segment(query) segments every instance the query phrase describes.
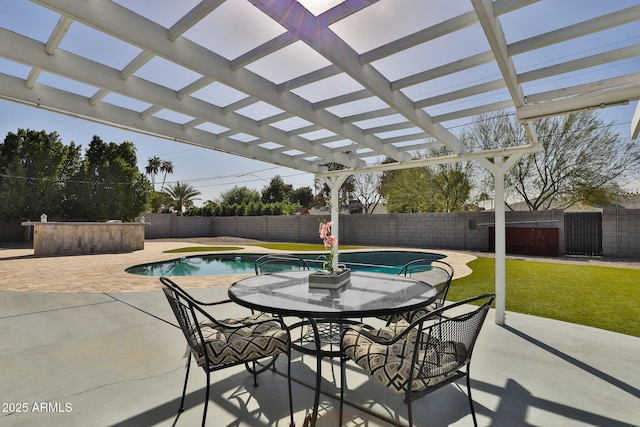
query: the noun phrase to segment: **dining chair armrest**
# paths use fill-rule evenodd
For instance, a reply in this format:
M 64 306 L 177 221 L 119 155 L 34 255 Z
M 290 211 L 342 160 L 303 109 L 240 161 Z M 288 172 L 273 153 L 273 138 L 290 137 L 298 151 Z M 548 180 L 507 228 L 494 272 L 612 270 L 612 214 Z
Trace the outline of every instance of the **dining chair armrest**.
M 456 307 L 463 305 L 472 303 L 479 300 L 487 300 L 484 304 L 492 304 L 495 298 L 494 294 L 484 294 L 478 296 L 459 301 L 452 304 L 446 305 L 434 310 L 415 320 L 409 325 L 407 327 L 405 331 L 416 327 L 420 324 L 430 320 L 439 319 L 442 321 L 452 319 L 449 313 L 445 314 L 448 311 Z
M 163 285 L 172 288 L 177 292 L 184 298 L 198 305 L 211 306 L 233 302 L 229 299 L 221 300 L 222 301 L 206 302 L 200 301 L 196 299 L 191 295 L 186 292 L 179 286 L 169 278 L 163 276 L 159 279 Z
M 199 304 L 206 306 L 211 306 L 224 304 L 231 303 L 233 302 L 229 299 L 219 301 L 211 302 L 202 302 L 194 299 L 194 301 L 198 303 Z

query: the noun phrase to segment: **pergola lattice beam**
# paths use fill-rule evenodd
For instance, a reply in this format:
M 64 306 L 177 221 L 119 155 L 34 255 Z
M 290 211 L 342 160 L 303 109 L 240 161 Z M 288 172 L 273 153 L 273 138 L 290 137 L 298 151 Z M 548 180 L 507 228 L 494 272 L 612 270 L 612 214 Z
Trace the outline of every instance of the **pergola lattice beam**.
M 54 111 L 77 116 L 78 118 L 91 119 L 106 125 L 114 126 L 163 138 L 167 138 L 202 147 L 213 149 L 259 160 L 271 159 L 272 163 L 314 173 L 323 170 L 313 163 L 278 153 L 274 153 L 259 146 L 248 144 L 244 144 L 232 139 L 215 135 L 199 129 L 185 129 L 179 124 L 152 116 L 143 121 L 137 112 L 107 103 L 100 103 L 95 106 L 91 106 L 85 97 L 42 85 L 36 83 L 32 89 L 26 88 L 22 79 L 0 73 L 0 82 L 5 98 L 11 100 L 19 100 L 33 106 L 44 108 L 49 105 L 55 105 L 58 110 Z
M 623 105 L 627 104 L 631 101 L 640 99 L 640 83 L 637 84 L 607 91 L 581 95 L 546 103 L 531 105 L 527 105 L 517 110 L 516 114 L 519 120 L 526 121 L 575 112 L 600 108 L 616 105 Z
M 360 62 L 364 64 L 372 62 L 438 38 L 473 25 L 478 22 L 478 18 L 475 12 L 471 11 L 446 20 L 429 27 L 383 45 L 369 51 L 360 56 Z M 494 4 L 494 10 L 497 16 L 501 15 L 526 6 L 539 1 L 540 0 L 496 0 Z
M 406 96 L 399 91 L 395 91 L 390 88 L 391 83 L 378 71 L 369 64 L 362 65 L 358 54 L 347 44 L 328 28 L 322 26 L 314 16 L 294 0 L 283 0 L 276 3 L 268 0 L 248 0 L 273 19 L 317 51 L 367 89 L 393 107 L 413 124 L 434 136 L 457 153 L 469 150 L 460 140 L 439 124 L 434 124 L 427 113 L 413 108 L 413 102 Z M 400 160 L 408 160 L 406 153 L 402 153 Z M 383 152 L 389 151 L 386 145 Z
M 357 161 L 342 153 L 335 153 L 322 145 L 311 145 L 308 140 L 297 136 L 289 136 L 282 130 L 269 126 L 257 126 L 255 121 L 231 112 L 224 112 L 221 108 L 198 99 L 187 97 L 181 100 L 176 97 L 175 91 L 158 86 L 133 76 L 126 80 L 120 79 L 118 71 L 103 65 L 64 51 L 58 50 L 55 56 L 45 54 L 40 43 L 0 28 L 0 36 L 12 42 L 0 45 L 1 56 L 17 59 L 22 56 L 29 57 L 30 62 L 52 73 L 66 76 L 93 86 L 103 85 L 105 90 L 136 98 L 152 105 L 147 112 L 140 113 L 140 118 L 147 119 L 164 107 L 180 113 L 231 128 L 275 142 L 287 141 L 287 146 L 316 155 L 348 164 L 353 167 L 357 165 Z M 273 161 L 268 155 L 263 161 Z
M 508 51 L 508 47 L 505 35 L 501 25 L 497 18 L 493 8 L 493 2 L 490 0 L 471 0 L 479 20 L 481 26 L 489 43 L 497 64 L 500 70 L 517 112 L 525 103 L 525 98 L 523 90 L 519 83 L 517 71 Z M 523 122 L 531 145 L 538 145 L 538 140 L 535 128 L 531 122 Z M 476 111 L 480 112 L 481 108 Z
M 518 82 L 518 76 L 514 65 L 509 55 L 506 39 L 500 23 L 497 19 L 493 9 L 493 4 L 491 0 L 471 0 L 482 27 L 489 43 L 491 50 L 505 82 L 512 99 L 516 107 L 521 107 L 524 103 L 524 94 Z
M 366 173 L 386 171 L 438 165 L 440 164 L 457 163 L 468 161 L 486 161 L 486 159 L 498 156 L 506 158 L 510 158 L 514 156 L 521 156 L 525 154 L 536 153 L 540 152 L 544 149 L 540 143 L 535 145 L 529 145 L 514 147 L 496 149 L 479 152 L 470 152 L 420 159 L 399 163 L 391 163 L 370 165 L 359 170 L 360 173 Z M 323 177 L 335 175 L 352 175 L 354 171 L 344 170 L 337 170 L 335 171 L 326 171 L 315 174 L 318 177 Z
M 201 0 L 197 5 L 181 18 L 168 30 L 167 37 L 169 40 L 173 41 L 182 35 L 200 21 L 225 2 L 227 0 Z
M 516 42 L 509 45 L 508 49 L 511 56 L 527 52 L 561 42 L 580 37 L 635 21 L 640 19 L 640 5 L 638 5 L 605 15 L 551 31 Z
M 279 93 L 272 82 L 244 68 L 232 71 L 228 60 L 182 37 L 172 42 L 166 38 L 166 29 L 129 11 L 112 2 L 88 2 L 87 7 L 79 8 L 74 0 L 34 0 L 35 2 L 136 46 L 151 51 L 160 56 L 203 75 L 214 79 L 309 121 L 314 122 L 333 132 L 395 159 L 402 159 L 405 155 L 393 147 L 383 146 L 381 140 L 373 135 L 364 135 L 361 129 L 351 124 L 342 124 L 336 116 L 324 110 L 314 110 L 308 101 L 287 92 Z M 354 166 L 350 160 L 346 165 L 350 167 Z M 358 162 L 357 166 L 363 166 L 364 162 Z M 340 164 L 344 160 L 334 160 Z

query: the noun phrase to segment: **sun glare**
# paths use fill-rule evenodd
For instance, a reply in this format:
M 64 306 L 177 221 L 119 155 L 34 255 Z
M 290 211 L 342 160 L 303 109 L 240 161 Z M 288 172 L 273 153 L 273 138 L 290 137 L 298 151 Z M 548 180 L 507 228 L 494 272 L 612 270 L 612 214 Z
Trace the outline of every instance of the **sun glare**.
M 317 16 L 329 10 L 335 6 L 343 2 L 345 0 L 298 0 L 299 3 L 303 5 L 306 9 L 316 16 Z

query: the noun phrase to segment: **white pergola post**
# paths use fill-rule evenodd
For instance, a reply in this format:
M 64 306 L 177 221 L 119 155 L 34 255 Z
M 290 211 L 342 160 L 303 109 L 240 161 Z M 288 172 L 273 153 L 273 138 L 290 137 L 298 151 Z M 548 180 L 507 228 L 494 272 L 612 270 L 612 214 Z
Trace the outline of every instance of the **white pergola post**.
M 495 323 L 499 325 L 504 325 L 506 317 L 505 307 L 506 305 L 506 231 L 505 208 L 505 192 L 504 177 L 507 171 L 522 157 L 524 153 L 517 153 L 505 158 L 501 155 L 494 157 L 492 162 L 487 159 L 482 159 L 481 163 L 491 172 L 494 177 L 495 185 L 495 207 L 494 214 L 495 232 L 494 236 L 495 246 L 495 292 L 496 296 L 495 305 Z
M 332 248 L 333 260 L 332 267 L 337 270 L 339 254 L 338 254 L 340 241 L 339 232 L 339 191 L 341 186 L 345 182 L 349 175 L 342 175 L 323 176 L 324 180 L 331 190 L 331 219 L 334 223 L 331 229 L 332 234 L 338 239 L 338 244 Z
M 495 291 L 496 295 L 495 306 L 495 322 L 499 325 L 504 325 L 506 316 L 505 310 L 506 300 L 506 240 L 504 176 L 505 172 L 503 168 L 503 158 L 500 156 L 493 159 L 495 167 L 493 172 L 495 184 L 495 218 L 494 235 L 495 247 Z

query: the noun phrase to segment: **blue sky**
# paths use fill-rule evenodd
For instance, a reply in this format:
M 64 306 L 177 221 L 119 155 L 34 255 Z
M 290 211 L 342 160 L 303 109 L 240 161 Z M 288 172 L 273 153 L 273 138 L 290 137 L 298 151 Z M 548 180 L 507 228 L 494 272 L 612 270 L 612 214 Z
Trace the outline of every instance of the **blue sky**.
M 137 149 L 139 168 L 143 171 L 148 159 L 154 156 L 174 162 L 174 173 L 166 178 L 168 182 L 189 182 L 202 193 L 200 204 L 205 201 L 218 199 L 221 193 L 237 185 L 261 190 L 277 174 L 294 187 L 313 186 L 313 176 L 299 171 L 104 125 L 0 99 L 0 137 L 22 128 L 58 132 L 64 144 L 74 142 L 86 148 L 94 134 L 109 142 L 133 141 Z M 425 20 L 433 22 L 460 14 L 470 9 L 469 1 L 459 1 L 432 3 L 428 11 L 422 10 L 427 0 L 393 0 L 380 2 L 360 13 L 371 15 L 359 22 L 376 30 L 372 32 L 353 26 L 353 22 L 338 23 L 333 29 L 357 50 L 363 52 L 398 37 L 412 32 L 414 27 L 423 26 Z M 546 0 L 500 18 L 509 43 L 531 36 L 532 27 L 538 33 L 551 30 L 567 23 L 567 19 L 576 22 L 598 16 L 606 2 L 608 10 L 615 10 L 638 4 L 632 0 L 605 2 L 601 0 Z M 375 65 L 392 80 L 405 77 L 402 61 L 424 62 L 422 68 L 428 69 L 472 54 L 484 48 L 475 35 L 476 27 L 461 32 L 436 44 L 417 47 L 406 52 L 406 57 L 393 56 L 393 60 L 380 60 Z M 225 41 L 215 45 L 218 54 L 233 58 L 236 51 L 243 51 L 260 43 L 266 33 L 273 37 L 281 31 L 276 24 L 260 28 L 260 37 L 241 22 L 225 19 L 224 13 L 219 13 L 217 22 L 209 22 L 184 34 L 198 43 L 213 39 Z M 101 35 L 74 22 L 59 47 L 121 69 L 135 53 L 123 55 L 122 49 L 129 48 L 105 39 Z M 59 15 L 24 0 L 3 0 L 3 12 L 0 18 L 1 26 L 39 40 L 47 39 Z M 293 45 L 280 56 L 257 61 L 247 67 L 269 78 L 287 79 L 302 74 L 302 68 L 316 69 L 327 61 L 318 55 L 306 57 L 305 61 L 291 60 L 299 57 L 299 45 Z M 544 66 L 547 61 L 567 60 L 591 54 L 602 48 L 612 49 L 607 40 L 598 35 L 586 40 L 566 42 L 550 59 L 528 54 L 515 57 L 514 61 L 519 73 Z M 120 4 L 146 16 L 169 28 L 177 18 L 197 4 L 197 0 L 115 0 Z M 470 75 L 458 74 L 406 89 L 427 97 L 473 81 L 498 78 L 495 68 L 487 67 Z M 195 77 L 181 71 L 176 73 L 158 57 L 136 72 L 137 76 L 177 90 L 191 82 Z M 619 124 L 613 129 L 625 139 L 630 138 L 630 124 L 636 102 L 629 105 L 598 110 L 606 122 L 615 121 Z M 616 65 L 619 69 L 597 68 L 563 81 L 562 75 L 554 80 L 555 86 L 579 84 L 581 76 L 592 81 L 592 72 L 615 75 L 640 71 L 638 59 Z M 328 96 L 327 91 L 345 89 L 340 85 L 347 84 L 336 77 L 329 86 L 300 88 L 300 95 L 311 100 Z M 73 85 L 75 92 L 90 95 L 95 90 L 73 82 L 59 82 L 56 76 L 43 73 L 37 82 L 56 86 Z M 0 72 L 24 77 L 30 70 L 0 58 Z M 220 99 L 232 100 L 239 95 L 230 90 L 212 85 L 208 90 Z M 619 30 L 629 32 L 623 37 L 617 36 L 617 43 L 640 43 L 640 33 L 623 27 Z M 238 0 L 228 0 L 222 7 L 244 7 L 247 13 L 255 13 L 253 7 Z M 312 8 L 321 4 L 334 5 L 338 0 L 306 0 L 300 2 Z M 104 100 L 120 105 L 132 101 L 111 93 Z M 525 86 L 525 94 L 547 89 Z M 459 124 L 447 123 L 454 133 L 459 133 Z M 20 25 L 26 15 L 33 25 L 26 27 Z M 289 77 L 281 75 L 284 69 L 291 73 Z M 414 8 L 393 7 L 407 4 Z M 535 20 L 536 26 L 526 25 Z M 439 114 L 436 108 L 431 114 Z

